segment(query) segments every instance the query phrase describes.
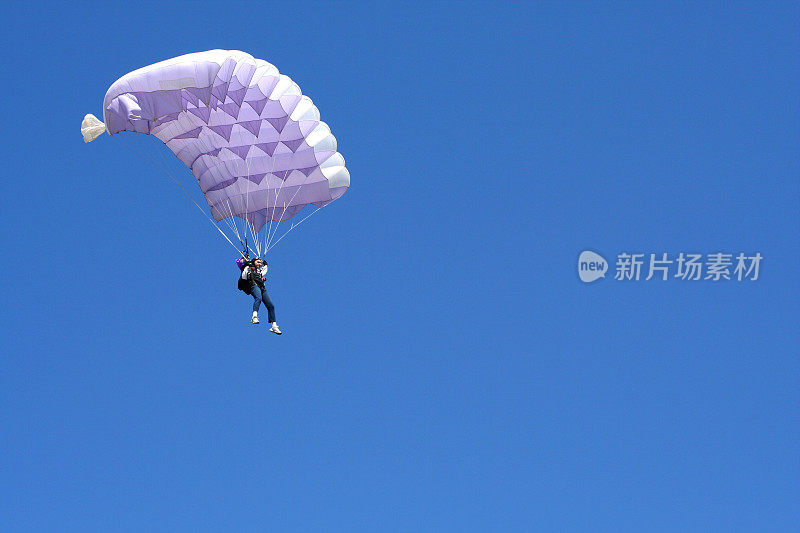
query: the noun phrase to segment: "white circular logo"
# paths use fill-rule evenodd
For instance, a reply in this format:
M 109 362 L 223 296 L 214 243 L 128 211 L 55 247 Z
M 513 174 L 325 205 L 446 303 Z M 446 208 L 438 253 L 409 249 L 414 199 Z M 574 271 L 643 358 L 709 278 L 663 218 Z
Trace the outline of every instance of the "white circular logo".
M 596 253 L 591 251 L 583 251 L 580 255 L 578 261 L 578 273 L 581 281 L 588 283 L 604 277 L 608 269 L 608 263 L 603 257 Z

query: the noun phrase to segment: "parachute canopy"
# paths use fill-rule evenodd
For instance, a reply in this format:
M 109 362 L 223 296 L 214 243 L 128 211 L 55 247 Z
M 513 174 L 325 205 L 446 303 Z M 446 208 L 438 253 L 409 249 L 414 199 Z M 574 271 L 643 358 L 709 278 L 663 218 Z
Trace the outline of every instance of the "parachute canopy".
M 106 93 L 103 104 L 105 125 L 91 115 L 87 115 L 82 125 L 84 140 L 88 143 L 106 130 L 112 135 L 124 130 L 157 136 L 193 172 L 216 221 L 235 216 L 246 220 L 257 234 L 267 221 L 288 219 L 310 204 L 321 207 L 342 196 L 350 185 L 350 176 L 328 125 L 321 121 L 318 109 L 290 78 L 282 74 L 271 64 L 240 51 L 214 50 L 180 56 L 133 71 L 116 81 Z

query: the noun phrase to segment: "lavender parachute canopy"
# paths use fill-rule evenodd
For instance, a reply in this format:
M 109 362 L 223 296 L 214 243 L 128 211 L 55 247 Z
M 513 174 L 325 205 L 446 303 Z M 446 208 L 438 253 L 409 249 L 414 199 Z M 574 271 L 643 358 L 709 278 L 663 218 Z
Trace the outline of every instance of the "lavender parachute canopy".
M 122 77 L 109 88 L 103 103 L 105 125 L 88 114 L 81 128 L 87 143 L 106 130 L 112 135 L 122 131 L 145 133 L 159 138 L 194 174 L 216 220 L 236 216 L 248 221 L 257 233 L 269 220 L 287 220 L 309 204 L 321 207 L 342 196 L 349 186 L 350 177 L 329 127 L 321 121 L 318 109 L 290 78 L 280 74 L 272 64 L 240 51 L 214 50 L 189 54 L 141 68 Z

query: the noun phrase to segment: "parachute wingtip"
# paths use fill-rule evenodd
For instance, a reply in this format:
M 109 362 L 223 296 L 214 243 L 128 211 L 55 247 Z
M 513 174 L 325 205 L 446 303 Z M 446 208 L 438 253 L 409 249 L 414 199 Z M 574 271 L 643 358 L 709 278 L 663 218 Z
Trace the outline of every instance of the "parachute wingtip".
M 105 124 L 92 114 L 86 114 L 81 124 L 81 131 L 83 135 L 84 141 L 86 143 L 90 142 L 106 131 Z

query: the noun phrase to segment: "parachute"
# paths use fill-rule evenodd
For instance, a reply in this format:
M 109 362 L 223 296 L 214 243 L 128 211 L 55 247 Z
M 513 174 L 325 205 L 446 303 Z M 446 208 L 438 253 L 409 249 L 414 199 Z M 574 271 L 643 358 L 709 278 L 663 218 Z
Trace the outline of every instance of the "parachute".
M 328 125 L 320 120 L 319 110 L 289 77 L 281 74 L 272 64 L 240 51 L 213 50 L 181 56 L 138 69 L 123 76 L 108 89 L 103 102 L 104 123 L 90 114 L 84 118 L 81 129 L 85 142 L 90 142 L 106 131 L 111 135 L 124 131 L 143 133 L 157 137 L 192 171 L 208 204 L 214 222 L 226 221 L 241 243 L 241 235 L 234 217 L 244 221 L 245 244 L 248 228 L 255 239 L 256 248 L 260 248 L 259 232 L 268 223 L 288 220 L 310 204 L 318 210 L 344 194 L 350 185 L 350 176 Z M 264 231 L 264 247 L 254 251 L 262 256 L 272 245 L 273 232 Z

